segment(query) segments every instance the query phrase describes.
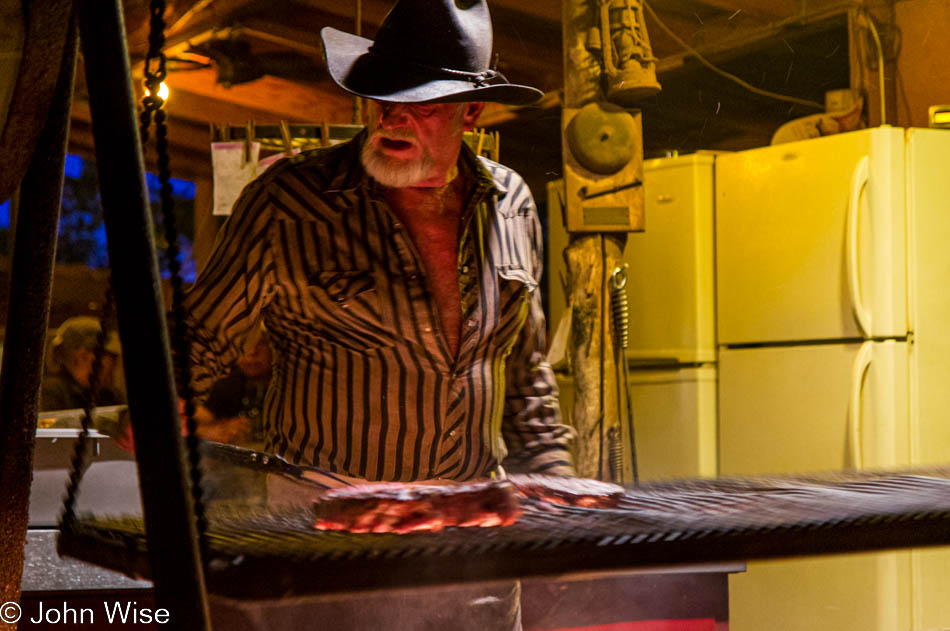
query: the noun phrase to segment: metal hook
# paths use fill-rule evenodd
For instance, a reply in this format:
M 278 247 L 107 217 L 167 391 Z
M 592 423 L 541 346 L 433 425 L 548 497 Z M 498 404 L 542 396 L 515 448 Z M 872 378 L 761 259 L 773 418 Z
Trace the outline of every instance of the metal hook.
M 611 281 L 613 288 L 619 290 L 624 288 L 627 282 L 627 275 L 626 271 L 629 264 L 624 263 L 622 267 L 615 268 L 611 275 Z

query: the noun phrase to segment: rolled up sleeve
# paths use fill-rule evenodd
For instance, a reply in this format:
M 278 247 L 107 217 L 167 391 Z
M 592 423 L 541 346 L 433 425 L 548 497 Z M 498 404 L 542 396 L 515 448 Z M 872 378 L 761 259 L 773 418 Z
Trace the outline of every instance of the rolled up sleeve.
M 546 356 L 546 327 L 540 292 L 542 265 L 542 252 L 541 229 L 531 197 L 524 203 L 531 206 L 521 211 L 533 219 L 525 224 L 530 227 L 527 241 L 531 250 L 531 272 L 536 284 L 535 288 L 527 292 L 527 316 L 506 364 L 505 405 L 502 430 L 509 453 L 502 465 L 509 471 L 567 475 L 574 474 L 568 447 L 574 436 L 573 429 L 562 423 L 555 376 Z
M 196 396 L 203 399 L 215 378 L 223 377 L 236 359 L 242 354 L 241 345 L 246 335 L 259 320 L 262 309 L 266 306 L 273 267 L 269 250 L 272 211 L 266 186 L 254 181 L 246 187 L 218 236 L 210 260 L 185 298 L 186 324 L 190 337 L 191 383 Z

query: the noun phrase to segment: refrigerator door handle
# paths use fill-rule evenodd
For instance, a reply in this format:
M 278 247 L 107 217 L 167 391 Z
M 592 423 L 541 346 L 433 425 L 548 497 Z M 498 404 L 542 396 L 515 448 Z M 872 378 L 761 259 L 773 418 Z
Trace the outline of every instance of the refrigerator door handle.
M 859 277 L 858 245 L 859 203 L 861 192 L 868 183 L 869 175 L 869 158 L 866 154 L 859 160 L 852 173 L 850 188 L 849 204 L 846 220 L 846 256 L 848 271 L 848 287 L 853 310 L 859 328 L 863 337 L 869 337 L 871 330 L 871 314 L 863 303 L 860 290 Z
M 855 358 L 852 370 L 850 403 L 848 413 L 848 421 L 852 460 L 853 467 L 859 470 L 863 468 L 863 428 L 861 408 L 864 377 L 868 370 L 872 359 L 873 342 L 869 340 L 863 342 Z

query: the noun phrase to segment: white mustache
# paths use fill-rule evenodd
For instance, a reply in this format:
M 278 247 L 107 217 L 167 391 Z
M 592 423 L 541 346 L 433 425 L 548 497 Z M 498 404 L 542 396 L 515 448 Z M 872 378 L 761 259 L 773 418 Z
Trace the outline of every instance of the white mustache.
M 371 137 L 372 140 L 377 140 L 381 139 L 401 141 L 417 142 L 417 137 L 412 131 L 395 129 L 386 131 L 378 130 L 374 131 Z

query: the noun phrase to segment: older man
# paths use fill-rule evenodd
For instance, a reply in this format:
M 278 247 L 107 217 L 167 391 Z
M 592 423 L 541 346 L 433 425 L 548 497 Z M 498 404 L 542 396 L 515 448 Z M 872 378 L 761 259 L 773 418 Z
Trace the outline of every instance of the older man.
M 545 327 L 539 292 L 542 235 L 533 200 L 523 180 L 512 170 L 474 155 L 462 142 L 464 131 L 472 129 L 487 100 L 524 105 L 541 95 L 536 89 L 512 84 L 489 68 L 492 26 L 483 0 L 400 0 L 382 23 L 375 42 L 329 28 L 322 32 L 330 75 L 344 90 L 373 100 L 373 124 L 349 143 L 283 160 L 244 190 L 206 268 L 188 298 L 198 393 L 239 354 L 238 339 L 261 319 L 272 336 L 274 371 L 263 409 L 267 448 L 294 462 L 321 468 L 327 475 L 314 477 L 328 485 L 355 481 L 467 480 L 488 477 L 500 468 L 565 475 L 572 472 L 567 450 L 571 430 L 560 423 L 555 378 L 545 358 Z M 488 598 L 468 597 L 472 607 L 443 603 L 422 613 L 417 606 L 398 607 L 399 598 L 375 608 L 377 617 L 333 627 L 513 629 L 511 598 L 518 590 L 509 584 Z M 278 502 L 282 493 L 299 499 L 299 489 L 283 490 L 276 479 L 268 490 Z M 354 615 L 370 616 L 369 600 Z
M 481 99 L 518 103 L 534 101 L 538 91 L 509 83 L 488 68 L 491 25 L 484 2 L 402 0 L 390 11 L 374 42 L 327 28 L 323 32 L 331 75 L 345 89 L 373 99 L 374 125 L 348 143 L 282 161 L 244 191 L 222 233 L 207 268 L 188 297 L 199 393 L 238 356 L 241 336 L 261 318 L 272 336 L 275 372 L 265 403 L 264 420 L 269 448 L 294 462 L 317 466 L 339 476 L 371 480 L 468 479 L 488 476 L 504 461 L 506 468 L 561 474 L 571 473 L 566 447 L 570 432 L 559 420 L 555 381 L 544 355 L 544 322 L 539 293 L 541 232 L 530 192 L 516 172 L 474 155 L 462 142 L 463 131 L 472 128 L 483 106 Z

